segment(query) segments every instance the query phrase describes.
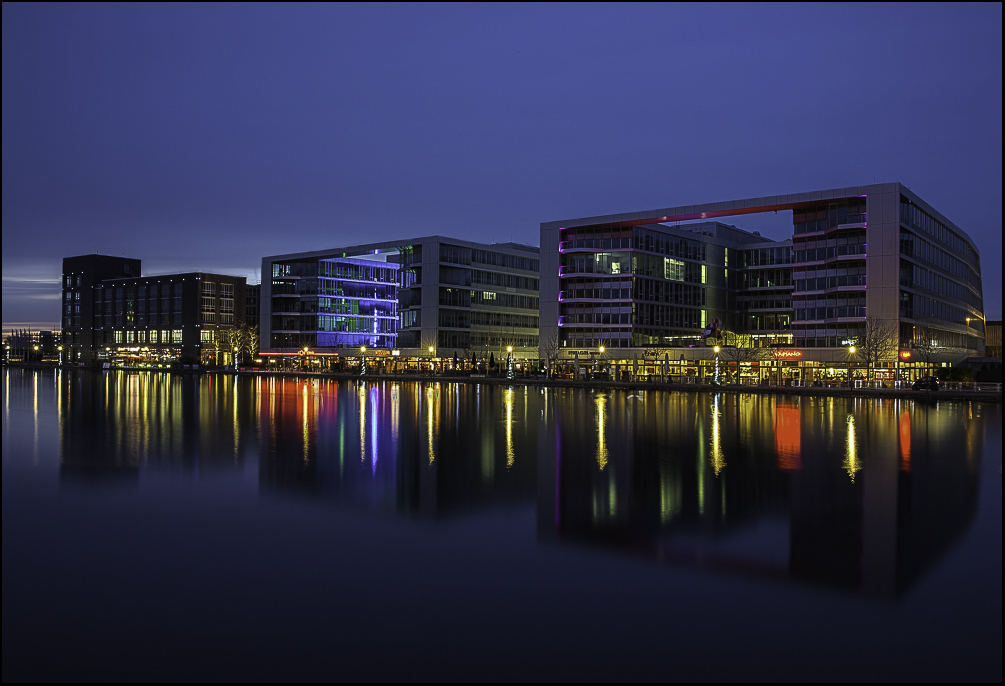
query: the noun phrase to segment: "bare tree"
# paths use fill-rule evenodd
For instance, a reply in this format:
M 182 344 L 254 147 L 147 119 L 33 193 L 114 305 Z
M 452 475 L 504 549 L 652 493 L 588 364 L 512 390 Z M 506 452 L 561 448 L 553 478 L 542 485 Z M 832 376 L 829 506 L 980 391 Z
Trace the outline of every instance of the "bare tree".
M 259 352 L 260 338 L 259 328 L 258 325 L 247 327 L 247 345 L 246 350 L 251 357 L 257 356 Z
M 248 328 L 247 324 L 243 323 L 233 329 L 230 333 L 230 344 L 235 355 L 234 364 L 237 365 L 239 361 L 248 350 Z
M 728 363 L 735 363 L 734 379 L 739 377 L 741 363 L 747 363 L 758 362 L 768 359 L 771 353 L 770 349 L 757 346 L 754 337 L 748 334 L 737 333 L 726 330 L 723 335 L 723 341 L 720 345 L 720 354 Z
M 855 343 L 857 356 L 864 361 L 867 366 L 867 372 L 868 378 L 872 378 L 874 369 L 882 362 L 894 359 L 899 348 L 899 334 L 897 326 L 888 320 L 867 318 Z
M 558 331 L 554 331 L 551 336 L 546 339 L 541 339 L 539 342 L 540 356 L 545 359 L 546 367 L 550 372 L 552 361 L 556 359 L 561 348 L 560 336 Z

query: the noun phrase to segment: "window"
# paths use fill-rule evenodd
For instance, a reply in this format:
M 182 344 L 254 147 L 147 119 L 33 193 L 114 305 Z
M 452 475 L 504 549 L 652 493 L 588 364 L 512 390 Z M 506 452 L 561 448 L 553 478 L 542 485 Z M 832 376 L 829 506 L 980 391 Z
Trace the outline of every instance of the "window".
M 172 343 L 182 344 L 182 329 L 174 329 L 171 333 L 171 339 Z

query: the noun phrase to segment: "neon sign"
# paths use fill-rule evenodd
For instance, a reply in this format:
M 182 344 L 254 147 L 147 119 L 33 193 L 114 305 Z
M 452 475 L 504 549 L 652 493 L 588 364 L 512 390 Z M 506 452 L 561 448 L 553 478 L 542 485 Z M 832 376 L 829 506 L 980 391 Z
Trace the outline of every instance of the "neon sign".
M 803 355 L 803 351 L 799 350 L 783 349 L 778 349 L 773 352 L 775 358 L 781 360 L 787 360 L 800 359 Z

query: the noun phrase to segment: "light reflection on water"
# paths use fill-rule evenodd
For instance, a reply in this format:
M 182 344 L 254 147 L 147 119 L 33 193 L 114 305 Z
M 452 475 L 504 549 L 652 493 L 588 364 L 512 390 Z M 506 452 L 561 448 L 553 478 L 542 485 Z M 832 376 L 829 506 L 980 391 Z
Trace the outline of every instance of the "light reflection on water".
M 146 373 L 7 372 L 4 376 L 4 469 L 18 467 L 26 454 L 31 467 L 55 460 L 64 483 L 169 478 L 173 474 L 225 474 L 257 469 L 257 490 L 267 495 L 300 494 L 338 506 L 424 516 L 461 516 L 504 503 L 536 503 L 539 535 L 545 541 L 586 541 L 662 560 L 898 596 L 965 531 L 975 512 L 986 422 L 979 404 L 825 398 L 485 386 L 444 382 L 342 381 L 269 377 L 195 376 Z M 59 450 L 47 453 L 46 436 L 55 437 Z M 771 531 L 766 539 L 753 542 L 750 531 Z M 993 407 L 990 421 L 1000 423 L 1000 406 Z M 26 407 L 31 417 L 17 419 Z

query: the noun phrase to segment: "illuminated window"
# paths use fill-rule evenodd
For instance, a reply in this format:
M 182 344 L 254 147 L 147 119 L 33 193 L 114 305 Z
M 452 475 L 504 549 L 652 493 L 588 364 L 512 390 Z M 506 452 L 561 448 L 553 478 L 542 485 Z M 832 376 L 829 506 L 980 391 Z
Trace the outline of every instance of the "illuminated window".
M 174 343 L 178 343 L 178 344 L 182 343 L 182 329 L 174 329 L 171 333 L 171 342 Z
M 685 264 L 683 261 L 671 258 L 664 258 L 664 277 L 668 280 L 681 281 L 685 281 Z
M 214 331 L 210 330 L 202 330 L 200 335 L 200 339 L 202 343 L 212 343 L 214 340 Z
M 124 332 L 120 330 L 116 330 L 114 333 L 114 342 L 117 344 L 122 344 L 124 340 Z

